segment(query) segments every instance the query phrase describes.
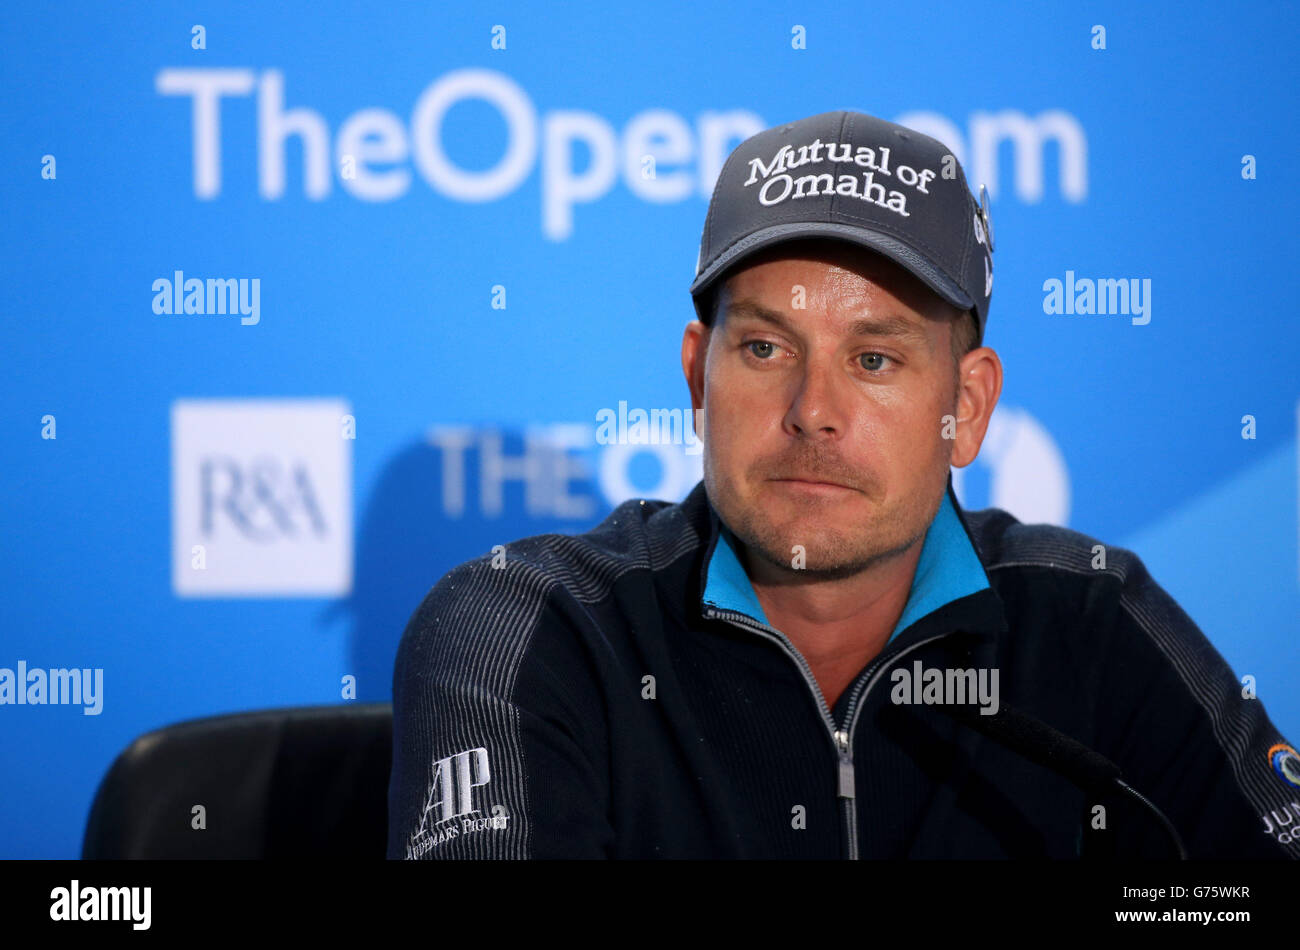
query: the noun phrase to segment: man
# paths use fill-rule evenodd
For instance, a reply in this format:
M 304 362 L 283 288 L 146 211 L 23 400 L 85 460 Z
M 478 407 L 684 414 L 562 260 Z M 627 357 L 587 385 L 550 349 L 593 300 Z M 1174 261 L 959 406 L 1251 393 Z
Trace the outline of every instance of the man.
M 1058 526 L 1024 525 L 1000 509 L 963 513 L 952 490 L 950 468 L 975 460 L 1003 383 L 997 353 L 981 345 L 991 292 L 993 239 L 986 201 L 975 202 L 957 160 L 935 139 L 857 112 L 829 112 L 762 132 L 738 146 L 719 173 L 690 290 L 700 319 L 686 326 L 681 357 L 704 447 L 704 478 L 682 503 L 630 500 L 585 534 L 531 536 L 453 569 L 434 586 L 409 622 L 396 660 L 389 852 L 391 858 L 754 858 L 1113 857 L 1296 857 L 1300 849 L 1287 832 L 1300 815 L 1300 759 L 1192 621 L 1151 578 L 1136 555 Z

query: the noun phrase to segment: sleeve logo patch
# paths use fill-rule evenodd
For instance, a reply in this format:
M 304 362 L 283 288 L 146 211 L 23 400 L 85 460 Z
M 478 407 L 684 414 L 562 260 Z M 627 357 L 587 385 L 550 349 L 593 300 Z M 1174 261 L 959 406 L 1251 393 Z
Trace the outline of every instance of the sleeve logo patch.
M 1300 787 L 1300 756 L 1290 744 L 1280 743 L 1269 748 L 1268 757 L 1270 764 L 1279 777 L 1293 787 Z
M 489 784 L 491 775 L 487 750 L 479 746 L 438 760 L 433 764 L 428 794 L 421 813 L 419 825 L 407 842 L 406 858 L 418 858 L 432 849 L 454 838 L 487 830 L 505 830 L 509 818 L 503 806 L 494 806 L 490 817 L 474 806 L 474 791 Z

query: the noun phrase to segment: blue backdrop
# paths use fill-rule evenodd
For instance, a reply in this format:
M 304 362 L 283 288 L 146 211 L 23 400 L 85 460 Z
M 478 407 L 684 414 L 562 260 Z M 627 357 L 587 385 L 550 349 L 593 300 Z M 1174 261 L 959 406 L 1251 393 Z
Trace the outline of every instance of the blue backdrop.
M 74 857 L 98 779 L 134 735 L 181 719 L 260 707 L 388 699 L 395 642 L 426 589 L 453 564 L 530 533 L 585 530 L 626 496 L 682 497 L 700 474 L 689 444 L 601 444 L 595 434 L 601 410 L 690 410 L 679 354 L 700 234 L 713 178 L 730 148 L 759 128 L 830 109 L 856 108 L 939 136 L 990 191 L 997 274 L 986 341 L 1001 354 L 1007 379 L 984 452 L 957 485 L 967 507 L 1004 506 L 1025 521 L 1054 521 L 1135 550 L 1257 693 L 1283 734 L 1300 741 L 1300 582 L 1297 447 L 1300 347 L 1290 269 L 1298 255 L 1295 6 L 1091 3 L 1073 7 L 746 3 L 742 14 L 686 3 L 534 9 L 507 1 L 475 14 L 424 4 L 80 4 L 0 9 L 3 239 L 0 669 L 79 669 L 40 703 L 0 704 L 0 857 Z M 1142 312 L 1052 313 L 1049 281 L 1119 281 L 1142 291 Z

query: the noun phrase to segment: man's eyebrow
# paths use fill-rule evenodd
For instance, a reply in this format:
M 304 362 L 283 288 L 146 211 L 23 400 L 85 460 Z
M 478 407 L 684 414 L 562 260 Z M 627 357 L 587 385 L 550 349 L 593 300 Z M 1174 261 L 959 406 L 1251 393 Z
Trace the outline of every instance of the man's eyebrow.
M 926 333 L 913 322 L 899 316 L 887 316 L 857 319 L 849 325 L 849 335 L 856 337 L 886 337 L 923 345 L 929 342 Z M 772 324 L 792 334 L 795 330 L 787 316 L 748 298 L 731 303 L 726 309 L 726 319 L 741 318 L 755 319 Z
M 779 328 L 788 331 L 794 330 L 787 318 L 781 313 L 750 299 L 743 299 L 730 303 L 725 309 L 725 318 L 728 322 L 733 319 L 750 318 L 773 324 Z

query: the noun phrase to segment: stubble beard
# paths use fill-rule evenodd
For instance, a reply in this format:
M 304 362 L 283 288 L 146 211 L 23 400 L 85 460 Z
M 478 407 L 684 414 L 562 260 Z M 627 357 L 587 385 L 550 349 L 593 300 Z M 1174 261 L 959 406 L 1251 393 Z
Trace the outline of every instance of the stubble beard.
M 813 498 L 800 511 L 789 501 L 783 507 L 796 512 L 778 523 L 760 499 L 742 500 L 732 479 L 720 475 L 712 464 L 706 444 L 703 463 L 706 493 L 723 522 L 748 550 L 795 580 L 833 580 L 852 576 L 874 568 L 904 553 L 924 537 L 942 501 L 942 493 L 933 498 L 908 494 L 882 510 L 877 507 L 845 524 L 845 509 L 862 507 L 861 495 L 837 504 Z M 796 569 L 796 545 L 801 545 L 805 553 L 803 566 Z M 767 491 L 763 482 L 750 484 L 751 490 Z

